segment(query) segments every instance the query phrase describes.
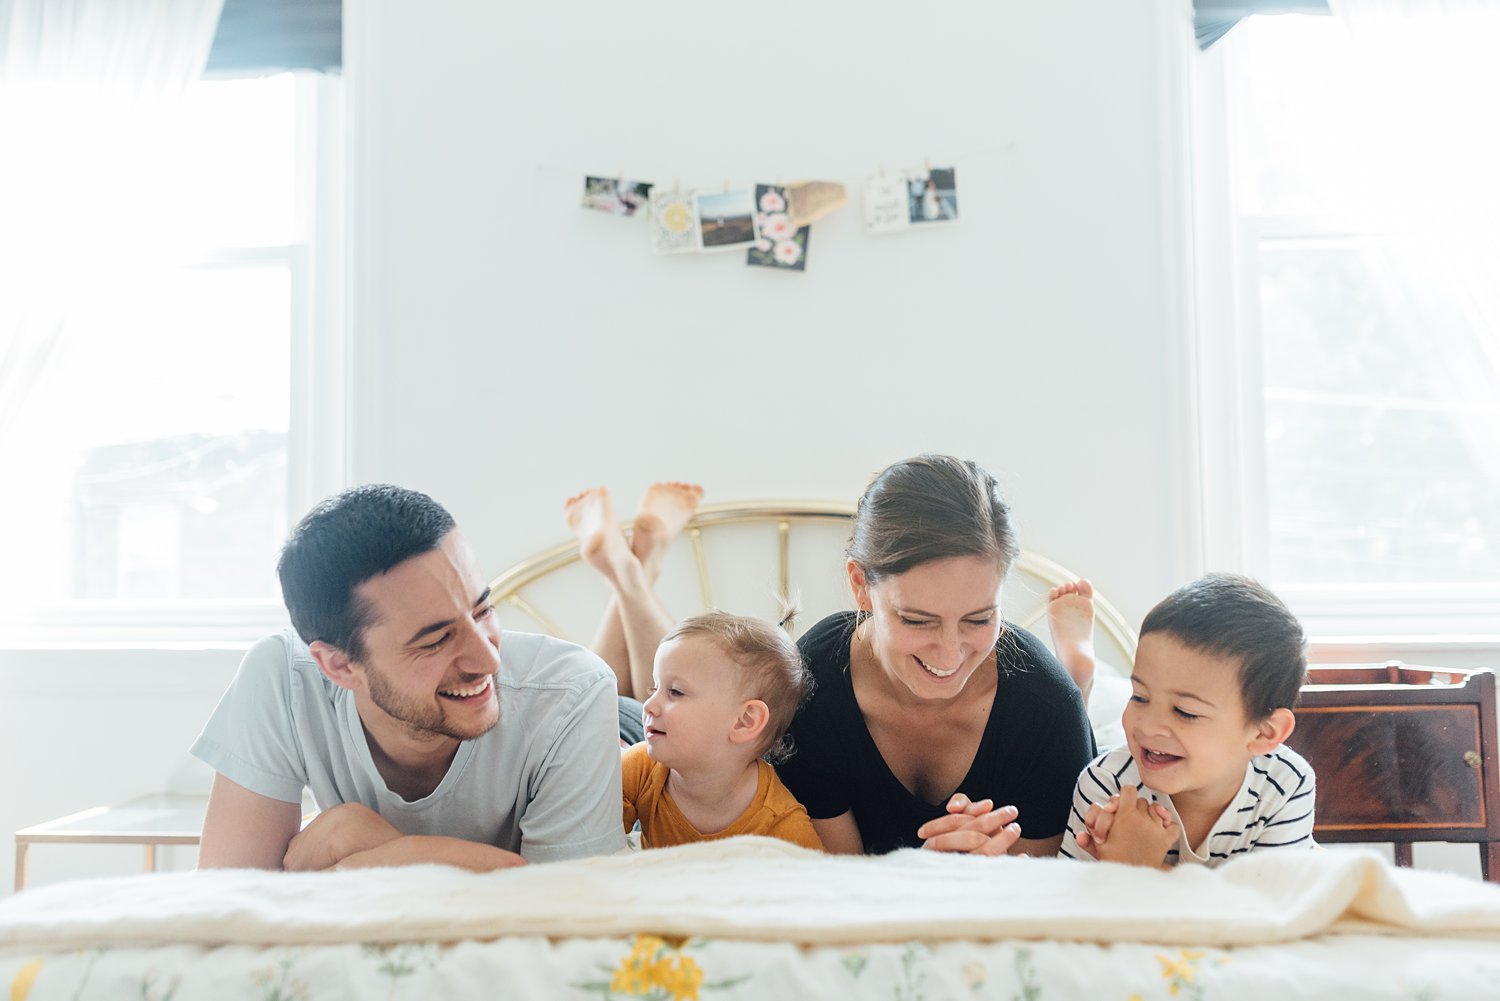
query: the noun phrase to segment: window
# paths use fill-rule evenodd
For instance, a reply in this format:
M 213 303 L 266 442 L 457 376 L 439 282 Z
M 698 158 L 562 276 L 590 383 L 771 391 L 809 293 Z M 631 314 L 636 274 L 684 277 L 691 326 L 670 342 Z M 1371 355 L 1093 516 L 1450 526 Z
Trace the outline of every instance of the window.
M 1292 599 L 1314 630 L 1391 633 L 1500 632 L 1500 320 L 1491 310 L 1495 283 L 1468 212 L 1495 200 L 1481 164 L 1497 162 L 1491 90 L 1464 84 L 1464 32 L 1446 25 L 1453 46 L 1413 44 L 1394 62 L 1372 72 L 1369 50 L 1331 16 L 1252 17 L 1201 60 L 1198 119 L 1200 175 L 1200 286 L 1212 286 L 1214 274 L 1234 274 L 1226 292 L 1206 292 L 1200 318 L 1206 434 L 1210 557 L 1260 575 Z M 1462 155 L 1451 149 L 1450 125 L 1467 128 Z M 1427 91 L 1418 81 L 1446 80 L 1450 86 Z M 1216 192 L 1215 170 L 1229 180 Z
M 15 641 L 248 639 L 284 621 L 273 565 L 291 515 L 342 484 L 339 246 L 341 184 L 339 82 L 337 77 L 286 73 L 261 78 L 199 81 L 166 120 L 152 123 L 151 185 L 156 215 L 134 245 L 140 250 L 81 280 L 63 298 L 66 320 L 0 434 L 0 459 L 8 473 L 0 540 L 8 571 L 0 577 L 0 623 Z M 62 171 L 57 183 L 76 184 L 79 175 Z

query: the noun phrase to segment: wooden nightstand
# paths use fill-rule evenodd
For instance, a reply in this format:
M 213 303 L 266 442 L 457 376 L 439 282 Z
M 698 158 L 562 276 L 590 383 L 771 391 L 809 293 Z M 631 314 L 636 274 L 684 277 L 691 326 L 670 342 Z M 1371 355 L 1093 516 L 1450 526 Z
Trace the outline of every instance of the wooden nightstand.
M 1393 661 L 1381 666 L 1313 666 L 1297 712 L 1297 728 L 1288 743 L 1309 761 L 1317 773 L 1315 838 L 1321 842 L 1394 842 L 1397 865 L 1411 866 L 1413 841 L 1478 842 L 1483 878 L 1500 882 L 1500 780 L 1497 776 L 1495 676 L 1490 672 L 1411 667 Z

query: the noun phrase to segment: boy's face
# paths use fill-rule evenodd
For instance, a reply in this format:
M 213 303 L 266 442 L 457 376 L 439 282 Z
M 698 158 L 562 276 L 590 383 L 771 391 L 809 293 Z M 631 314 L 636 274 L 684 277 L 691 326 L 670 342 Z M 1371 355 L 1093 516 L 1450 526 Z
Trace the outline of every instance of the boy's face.
M 1194 800 L 1222 809 L 1238 792 L 1250 759 L 1275 747 L 1266 742 L 1265 727 L 1247 717 L 1240 686 L 1238 658 L 1218 656 L 1193 649 L 1168 632 L 1153 632 L 1141 637 L 1132 676 L 1133 693 L 1121 719 L 1130 750 L 1146 785 L 1175 799 Z
M 746 703 L 739 690 L 739 667 L 711 640 L 702 636 L 684 636 L 659 645 L 653 668 L 654 690 L 644 704 L 645 736 L 649 757 L 670 767 L 715 763 L 737 747 L 729 736 Z

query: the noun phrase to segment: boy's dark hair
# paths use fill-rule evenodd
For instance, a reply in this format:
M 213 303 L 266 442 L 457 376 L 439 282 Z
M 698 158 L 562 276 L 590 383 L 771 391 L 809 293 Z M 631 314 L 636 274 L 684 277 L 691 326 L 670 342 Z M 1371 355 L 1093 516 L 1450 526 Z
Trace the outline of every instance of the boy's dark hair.
M 373 622 L 374 609 L 354 595 L 357 586 L 410 558 L 436 549 L 455 526 L 454 518 L 440 505 L 426 494 L 387 484 L 372 484 L 352 488 L 321 501 L 298 523 L 285 543 L 277 567 L 284 600 L 293 624 L 304 642 L 322 641 L 344 651 L 355 662 L 366 658 L 362 632 Z
M 1167 632 L 1194 650 L 1217 656 L 1234 657 L 1239 660 L 1239 680 L 1246 713 L 1251 720 L 1263 720 L 1278 708 L 1295 709 L 1307 672 L 1304 631 L 1298 620 L 1276 595 L 1251 578 L 1229 574 L 1209 574 L 1182 587 L 1153 607 L 1141 625 L 1140 636 L 1155 632 Z
M 779 627 L 759 619 L 715 610 L 680 621 L 663 639 L 663 643 L 682 637 L 701 636 L 710 640 L 740 667 L 740 689 L 744 697 L 764 701 L 770 715 L 757 753 L 773 765 L 790 756 L 792 748 L 787 731 L 797 711 L 812 693 L 813 678 L 796 645 L 785 629 L 795 613 L 788 609 Z

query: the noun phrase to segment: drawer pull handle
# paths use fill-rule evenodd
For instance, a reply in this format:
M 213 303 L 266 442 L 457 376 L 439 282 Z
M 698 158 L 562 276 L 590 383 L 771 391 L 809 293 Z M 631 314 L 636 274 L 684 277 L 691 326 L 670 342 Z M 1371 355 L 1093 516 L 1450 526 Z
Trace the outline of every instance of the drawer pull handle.
M 1469 750 L 1464 753 L 1463 758 L 1464 762 L 1471 768 L 1479 768 L 1481 761 L 1480 755 L 1475 750 Z

